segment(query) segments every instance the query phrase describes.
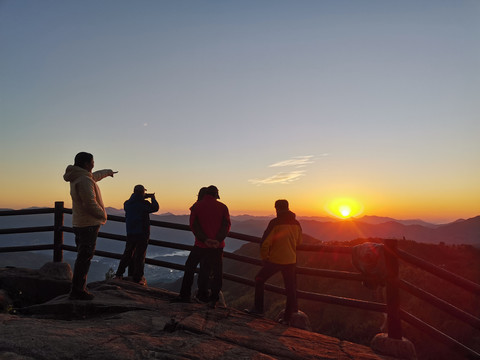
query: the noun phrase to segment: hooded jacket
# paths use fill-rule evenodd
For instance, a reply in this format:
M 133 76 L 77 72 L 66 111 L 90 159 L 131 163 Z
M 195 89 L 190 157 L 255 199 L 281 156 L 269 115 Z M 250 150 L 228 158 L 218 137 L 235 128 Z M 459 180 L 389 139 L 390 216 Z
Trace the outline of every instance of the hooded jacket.
M 96 171 L 92 173 L 78 166 L 73 165 L 69 165 L 66 169 L 65 173 L 63 177 L 65 181 L 70 182 L 70 192 L 72 199 L 72 225 L 75 227 L 82 227 L 102 225 L 107 221 L 107 216 L 99 188 L 96 183 L 105 177 L 113 175 L 113 171 L 109 169 Z
M 288 264 L 296 264 L 296 247 L 302 243 L 302 230 L 300 224 L 295 218 L 295 214 L 290 211 L 285 211 L 287 212 L 278 213 L 277 217 L 270 222 L 262 237 L 260 253 L 262 260 L 268 261 L 272 263 L 285 265 Z
M 133 193 L 129 199 L 124 202 L 124 206 L 126 221 L 126 225 L 127 235 L 141 234 L 148 235 L 150 234 L 150 221 L 149 214 L 159 210 L 159 204 L 153 195 L 152 202 L 147 201 L 143 194 Z
M 227 206 L 209 194 L 208 194 L 203 197 L 203 199 L 198 201 L 191 207 L 190 222 L 190 227 L 195 236 L 195 246 L 205 248 L 208 246 L 204 243 L 208 239 L 214 239 L 220 242 L 219 248 L 224 248 L 226 244 L 224 240 L 228 234 L 231 226 L 230 216 Z

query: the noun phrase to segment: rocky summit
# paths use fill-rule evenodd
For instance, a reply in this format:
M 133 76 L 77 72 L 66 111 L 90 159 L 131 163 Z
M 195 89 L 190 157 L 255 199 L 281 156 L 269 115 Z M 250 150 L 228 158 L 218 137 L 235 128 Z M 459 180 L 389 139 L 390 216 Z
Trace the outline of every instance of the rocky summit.
M 235 309 L 217 306 L 213 309 L 204 304 L 169 302 L 178 294 L 161 289 L 140 285 L 124 280 L 110 280 L 89 284 L 89 289 L 96 297 L 91 301 L 68 300 L 68 294 L 60 295 L 44 303 L 9 309 L 0 314 L 0 360 L 100 359 L 104 360 L 141 359 L 279 359 L 386 360 L 395 358 L 377 354 L 368 347 L 281 324 L 267 319 L 256 317 Z

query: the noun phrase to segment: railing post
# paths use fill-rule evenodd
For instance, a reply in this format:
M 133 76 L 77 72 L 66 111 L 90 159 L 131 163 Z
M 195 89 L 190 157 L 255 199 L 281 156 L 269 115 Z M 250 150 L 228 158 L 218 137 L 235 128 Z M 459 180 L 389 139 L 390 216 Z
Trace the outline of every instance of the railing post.
M 402 330 L 400 316 L 400 303 L 398 282 L 399 270 L 399 264 L 397 254 L 397 245 L 398 241 L 394 239 L 384 239 L 385 251 L 385 261 L 387 274 L 386 287 L 387 318 L 388 328 L 388 337 L 395 339 L 402 339 Z
M 53 262 L 63 262 L 63 245 L 64 239 L 63 232 L 62 228 L 64 224 L 64 202 L 55 202 L 54 219 L 54 247 Z

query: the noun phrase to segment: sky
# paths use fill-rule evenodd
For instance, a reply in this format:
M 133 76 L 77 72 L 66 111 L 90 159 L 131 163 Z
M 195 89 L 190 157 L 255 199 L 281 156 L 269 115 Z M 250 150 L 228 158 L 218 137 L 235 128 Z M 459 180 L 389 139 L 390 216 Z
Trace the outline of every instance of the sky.
M 94 154 L 95 169 L 113 169 L 119 173 L 98 183 L 106 206 L 121 208 L 136 184 L 143 184 L 149 192 L 155 192 L 162 213 L 187 214 L 201 186 L 216 185 L 231 214 L 274 215 L 274 200 L 285 198 L 297 216 L 337 216 L 342 206 L 345 215 L 372 215 L 443 222 L 480 215 L 480 2 L 476 0 L 298 0 L 212 0 L 208 1 L 158 0 L 0 0 L 0 208 L 53 207 L 55 200 L 71 206 L 68 183 L 63 180 L 64 171 L 80 150 Z

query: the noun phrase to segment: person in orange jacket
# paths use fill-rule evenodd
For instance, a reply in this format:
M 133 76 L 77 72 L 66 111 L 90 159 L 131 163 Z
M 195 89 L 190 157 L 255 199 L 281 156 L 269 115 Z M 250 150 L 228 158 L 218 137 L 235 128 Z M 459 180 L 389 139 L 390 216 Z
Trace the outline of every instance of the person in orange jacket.
M 296 267 L 297 257 L 296 252 L 297 246 L 301 244 L 302 240 L 302 231 L 300 223 L 296 219 L 294 213 L 290 211 L 288 201 L 283 199 L 275 201 L 275 208 L 277 213 L 277 217 L 270 221 L 262 237 L 260 252 L 261 258 L 263 261 L 263 266 L 257 274 L 255 278 L 255 299 L 254 308 L 246 311 L 258 315 L 263 315 L 264 311 L 264 285 L 267 280 L 277 272 L 281 272 L 283 277 L 287 298 L 283 321 L 281 321 L 288 324 L 292 314 L 298 312 L 298 306 L 296 294 Z

